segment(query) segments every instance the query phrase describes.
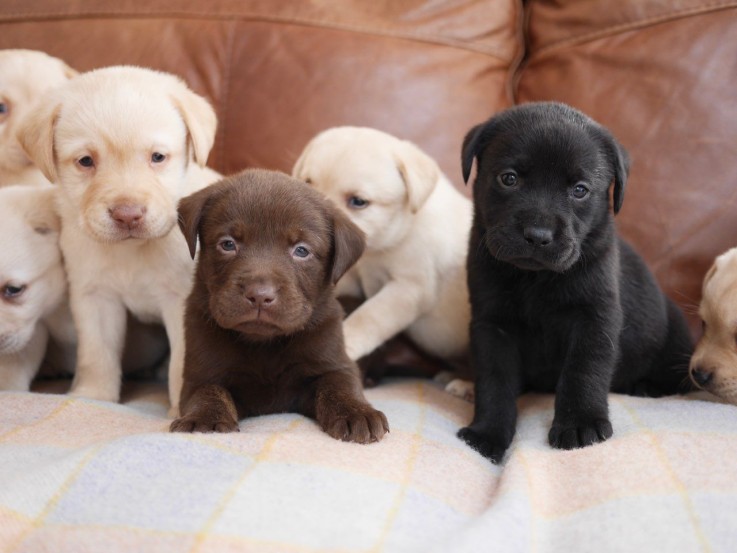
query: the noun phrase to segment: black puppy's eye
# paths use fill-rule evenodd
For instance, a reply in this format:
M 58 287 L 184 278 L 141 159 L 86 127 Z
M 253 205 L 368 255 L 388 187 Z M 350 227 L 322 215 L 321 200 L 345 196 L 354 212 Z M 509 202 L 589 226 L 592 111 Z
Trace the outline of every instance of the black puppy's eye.
M 77 162 L 79 165 L 85 168 L 91 168 L 95 166 L 94 161 L 92 157 L 90 156 L 82 156 Z
M 154 163 L 159 163 L 163 162 L 166 158 L 166 155 L 162 154 L 158 152 L 154 152 L 151 157 L 151 161 Z
M 299 245 L 294 248 L 294 249 L 292 253 L 293 256 L 300 258 L 306 258 L 310 255 L 310 251 L 303 245 Z
M 511 187 L 517 184 L 517 175 L 514 171 L 509 171 L 503 173 L 498 176 L 498 180 L 503 186 L 507 187 Z
M 227 253 L 232 252 L 236 252 L 237 248 L 235 241 L 229 238 L 224 238 L 218 242 L 218 246 L 220 250 Z
M 348 198 L 347 204 L 349 208 L 356 209 L 363 209 L 369 205 L 369 201 L 364 199 L 357 196 L 352 196 Z
M 8 284 L 3 287 L 2 290 L 3 297 L 7 299 L 14 299 L 20 297 L 26 289 L 26 285 L 19 285 L 19 286 Z
M 581 199 L 585 197 L 589 193 L 589 189 L 585 185 L 579 183 L 579 184 L 575 185 L 572 191 L 573 196 L 577 199 Z

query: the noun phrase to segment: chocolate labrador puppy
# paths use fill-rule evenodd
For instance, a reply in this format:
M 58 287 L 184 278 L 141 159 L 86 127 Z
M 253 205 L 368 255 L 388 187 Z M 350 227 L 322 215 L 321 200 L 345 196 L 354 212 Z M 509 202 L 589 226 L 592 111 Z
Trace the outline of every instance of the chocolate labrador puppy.
M 477 380 L 474 418 L 470 426 L 459 431 L 459 436 L 493 462 L 501 461 L 515 434 L 517 395 L 527 390 L 556 393 L 555 413 L 548 443 L 561 450 L 582 447 L 609 439 L 613 432 L 608 415 L 607 392 L 661 395 L 683 391 L 692 342 L 682 313 L 662 292 L 641 258 L 615 232 L 609 192 L 613 182 L 613 213 L 621 209 L 628 172 L 628 155 L 607 130 L 582 113 L 564 104 L 532 103 L 512 108 L 471 129 L 465 138 L 462 153 L 463 179 L 468 180 L 473 161 L 477 158 L 477 175 L 474 186 L 475 213 L 469 248 L 468 277 L 472 307 L 471 354 Z
M 319 194 L 307 185 L 282 173 L 260 170 L 248 170 L 217 183 L 182 200 L 179 206 L 180 226 L 194 258 L 198 237 L 200 252 L 193 289 L 188 299 L 185 318 L 186 352 L 180 417 L 171 424 L 172 432 L 237 432 L 239 418 L 282 412 L 296 412 L 315 419 L 332 438 L 363 443 L 379 441 L 389 429 L 386 417 L 364 399 L 358 368 L 346 355 L 342 332 L 342 310 L 334 295 L 334 284 L 364 251 L 364 238 L 360 230 Z

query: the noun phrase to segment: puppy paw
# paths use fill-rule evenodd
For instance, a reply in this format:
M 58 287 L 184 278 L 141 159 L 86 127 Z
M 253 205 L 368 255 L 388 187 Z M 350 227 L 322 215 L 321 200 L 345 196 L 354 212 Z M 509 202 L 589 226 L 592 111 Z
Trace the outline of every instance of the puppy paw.
M 211 433 L 215 432 L 217 433 L 240 432 L 238 423 L 231 418 L 211 416 L 197 414 L 195 415 L 189 415 L 178 418 L 171 423 L 170 428 L 170 432 L 186 432 L 190 433 L 194 432 Z
M 567 450 L 584 447 L 605 441 L 613 435 L 613 430 L 610 421 L 604 417 L 602 418 L 593 418 L 589 420 L 577 420 L 570 423 L 561 423 L 554 421 L 549 433 L 549 443 L 554 448 Z
M 473 382 L 456 378 L 450 381 L 445 387 L 446 392 L 452 395 L 472 403 L 474 402 L 475 394 L 475 387 Z
M 323 430 L 332 437 L 340 440 L 366 444 L 379 441 L 389 429 L 388 421 L 383 413 L 370 407 L 369 408 L 358 410 L 342 415 L 338 415 L 322 424 Z
M 177 406 L 172 406 L 168 409 L 167 414 L 168 418 L 176 419 L 179 415 L 179 407 Z
M 513 438 L 513 432 L 510 433 L 493 431 L 479 431 L 470 426 L 459 430 L 457 436 L 482 455 L 490 460 L 495 464 L 499 464 L 502 460 Z

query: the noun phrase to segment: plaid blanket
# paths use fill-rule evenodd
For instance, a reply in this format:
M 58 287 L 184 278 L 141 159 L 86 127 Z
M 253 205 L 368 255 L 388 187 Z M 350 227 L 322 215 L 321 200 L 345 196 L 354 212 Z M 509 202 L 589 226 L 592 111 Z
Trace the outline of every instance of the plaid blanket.
M 458 428 L 469 421 L 473 408 L 427 381 L 394 380 L 366 392 L 370 401 L 388 416 L 392 431 L 381 443 L 364 446 L 339 442 L 322 433 L 313 421 L 291 413 L 243 420 L 240 435 L 167 434 L 166 391 L 160 384 L 127 383 L 122 405 L 75 399 L 56 393 L 0 393 L 0 552 L 102 553 L 131 552 L 405 552 L 553 551 L 576 552 L 736 551 L 737 547 L 737 408 L 696 397 L 644 399 L 613 395 L 610 402 L 615 436 L 604 444 L 568 452 L 554 451 L 545 442 L 553 411 L 552 396 L 525 396 L 519 401 L 520 413 L 516 438 L 503 466 L 493 466 L 454 436 Z

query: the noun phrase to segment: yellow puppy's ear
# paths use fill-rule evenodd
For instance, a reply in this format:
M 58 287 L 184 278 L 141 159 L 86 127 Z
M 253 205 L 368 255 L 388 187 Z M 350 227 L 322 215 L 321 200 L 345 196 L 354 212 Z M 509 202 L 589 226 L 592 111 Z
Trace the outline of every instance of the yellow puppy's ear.
M 425 203 L 436 186 L 440 173 L 439 167 L 435 161 L 412 143 L 407 141 L 401 141 L 394 153 L 398 169 L 407 189 L 408 201 L 412 213 L 416 213 Z
M 56 211 L 54 199 L 56 188 L 50 188 L 43 192 L 43 201 L 38 201 L 30 210 L 26 216 L 26 221 L 38 234 L 45 235 L 53 233 L 59 234 L 61 227 L 61 221 L 59 216 Z
M 309 156 L 309 154 L 314 145 L 312 139 L 306 146 L 295 163 L 291 173 L 293 177 L 303 181 L 308 177 L 304 174 L 306 162 Z
M 194 160 L 199 166 L 204 167 L 211 149 L 214 143 L 217 124 L 217 117 L 213 108 L 206 99 L 190 90 L 183 83 L 179 83 L 173 94 L 173 100 L 183 119 L 188 131 L 189 138 L 194 156 Z
M 26 154 L 50 182 L 57 183 L 57 174 L 54 147 L 54 132 L 61 108 L 61 99 L 54 89 L 48 92 L 35 103 L 34 107 L 22 119 L 17 131 L 17 138 Z

